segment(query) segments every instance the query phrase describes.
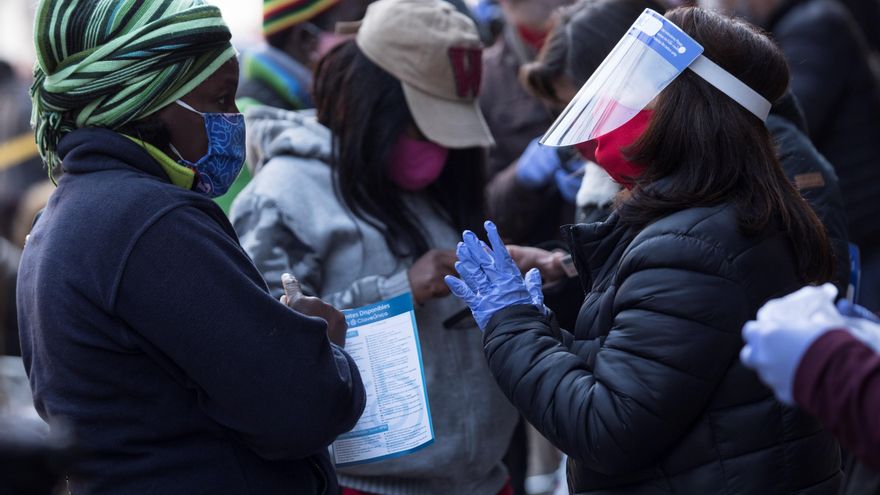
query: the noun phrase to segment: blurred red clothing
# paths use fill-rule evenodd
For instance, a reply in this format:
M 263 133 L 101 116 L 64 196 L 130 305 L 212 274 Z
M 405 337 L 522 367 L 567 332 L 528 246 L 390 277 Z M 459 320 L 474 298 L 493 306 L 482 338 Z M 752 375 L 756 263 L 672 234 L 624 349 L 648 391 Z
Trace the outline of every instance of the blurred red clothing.
M 804 410 L 818 418 L 840 441 L 842 445 L 867 466 L 880 471 L 880 379 L 880 356 L 846 330 L 832 330 L 815 341 L 806 352 L 798 368 L 794 384 L 794 399 Z

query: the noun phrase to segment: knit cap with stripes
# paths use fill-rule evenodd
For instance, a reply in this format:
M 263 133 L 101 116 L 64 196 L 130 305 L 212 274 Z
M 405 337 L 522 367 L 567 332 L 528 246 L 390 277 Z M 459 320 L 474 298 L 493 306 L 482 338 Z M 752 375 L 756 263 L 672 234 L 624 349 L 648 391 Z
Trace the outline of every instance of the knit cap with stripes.
M 95 127 L 114 129 L 145 118 L 192 91 L 235 55 L 229 30 L 223 21 L 219 9 L 200 0 L 41 0 L 36 10 L 35 37 L 37 61 L 31 95 L 33 102 L 32 124 L 35 128 L 37 145 L 51 172 L 60 162 L 57 152 L 58 143 L 64 135 L 78 128 Z
M 269 37 L 292 27 L 309 21 L 338 4 L 341 0 L 263 0 L 263 31 L 265 36 Z

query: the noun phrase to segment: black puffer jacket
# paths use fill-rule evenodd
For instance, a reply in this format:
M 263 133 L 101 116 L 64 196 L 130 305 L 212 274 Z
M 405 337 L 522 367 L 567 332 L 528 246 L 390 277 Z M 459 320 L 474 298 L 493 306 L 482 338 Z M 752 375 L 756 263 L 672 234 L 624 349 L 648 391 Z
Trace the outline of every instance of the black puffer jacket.
M 751 239 L 738 234 L 735 211 L 729 206 L 683 210 L 656 222 L 638 233 L 623 225 L 615 213 L 606 223 L 568 227 L 568 234 L 583 281 L 589 289 L 573 335 L 560 330 L 532 306 L 513 306 L 495 316 L 486 330 L 484 345 L 490 367 L 503 391 L 536 428 L 569 456 L 569 488 L 576 494 L 809 494 L 836 494 L 842 480 L 837 442 L 814 419 L 778 403 L 756 375 L 739 364 L 742 326 L 766 300 L 799 288 L 792 248 L 784 233 L 774 229 Z

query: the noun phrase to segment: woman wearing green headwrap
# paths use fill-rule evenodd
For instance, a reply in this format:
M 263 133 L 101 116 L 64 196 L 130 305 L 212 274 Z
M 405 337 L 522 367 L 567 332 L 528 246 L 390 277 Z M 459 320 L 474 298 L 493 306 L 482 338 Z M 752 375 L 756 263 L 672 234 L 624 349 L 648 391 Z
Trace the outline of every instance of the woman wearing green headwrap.
M 353 427 L 364 407 L 364 391 L 356 366 L 342 348 L 346 324 L 338 312 L 318 299 L 303 297 L 291 279 L 283 304 L 272 298 L 221 210 L 210 200 L 228 188 L 244 161 L 243 120 L 234 103 L 239 67 L 219 10 L 198 0 L 40 0 L 35 31 L 38 60 L 32 92 L 37 143 L 45 162 L 64 171 L 49 205 L 31 233 L 20 267 L 18 298 L 22 349 L 38 412 L 51 423 L 72 427 L 83 454 L 68 478 L 72 494 L 335 493 L 338 485 L 325 448 L 337 435 Z

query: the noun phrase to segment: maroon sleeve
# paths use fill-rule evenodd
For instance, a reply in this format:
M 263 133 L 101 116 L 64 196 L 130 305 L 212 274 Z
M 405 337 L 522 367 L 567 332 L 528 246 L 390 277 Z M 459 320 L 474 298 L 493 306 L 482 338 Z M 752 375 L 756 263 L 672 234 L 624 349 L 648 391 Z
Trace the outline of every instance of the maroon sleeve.
M 880 356 L 846 330 L 834 330 L 825 334 L 812 344 L 804 356 L 798 368 L 794 383 L 794 400 L 805 410 L 819 419 L 840 441 L 843 446 L 868 466 L 874 469 L 880 469 Z

